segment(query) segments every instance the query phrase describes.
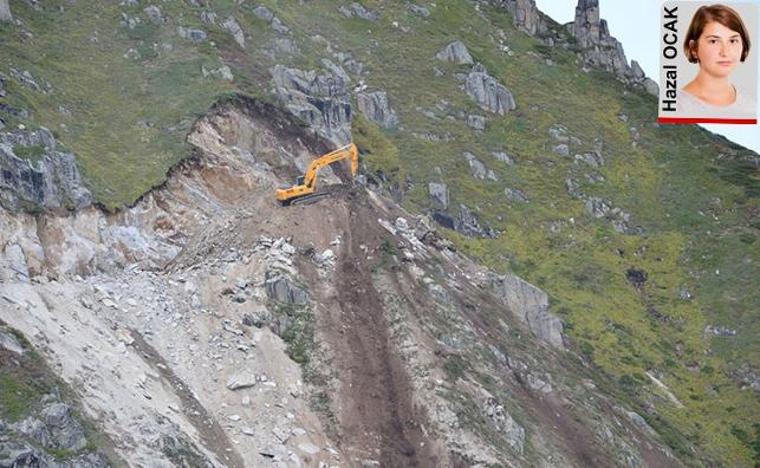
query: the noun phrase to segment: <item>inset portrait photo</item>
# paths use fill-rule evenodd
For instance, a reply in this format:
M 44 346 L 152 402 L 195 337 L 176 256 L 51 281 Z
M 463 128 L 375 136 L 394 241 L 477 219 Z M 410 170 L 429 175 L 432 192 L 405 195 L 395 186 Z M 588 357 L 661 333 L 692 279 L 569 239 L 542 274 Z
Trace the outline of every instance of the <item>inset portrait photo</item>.
M 658 123 L 712 123 L 757 124 L 758 57 L 758 5 L 751 3 L 720 3 L 689 1 L 666 1 L 661 8 L 661 57 L 659 114 Z

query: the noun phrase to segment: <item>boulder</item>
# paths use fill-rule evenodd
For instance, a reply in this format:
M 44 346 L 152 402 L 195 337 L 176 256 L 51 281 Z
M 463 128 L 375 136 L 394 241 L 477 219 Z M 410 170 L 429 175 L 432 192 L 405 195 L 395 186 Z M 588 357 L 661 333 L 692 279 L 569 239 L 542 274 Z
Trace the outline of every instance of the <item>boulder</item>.
M 501 84 L 494 78 L 490 76 L 482 65 L 477 64 L 467 76 L 465 83 L 465 91 L 482 109 L 502 115 L 516 108 L 516 103 L 510 90 Z
M 659 96 L 659 87 L 658 83 L 650 78 L 645 78 L 642 83 L 642 85 L 646 91 L 650 94 L 655 96 Z
M 267 295 L 270 299 L 281 303 L 299 305 L 304 305 L 308 303 L 308 294 L 306 290 L 296 285 L 288 278 L 279 274 L 279 272 L 269 271 L 266 276 L 265 287 Z
M 187 28 L 181 26 L 177 28 L 178 35 L 183 38 L 191 41 L 197 44 L 204 42 L 207 38 L 207 33 L 203 30 L 192 28 Z
M 461 204 L 459 214 L 455 221 L 454 229 L 464 235 L 471 237 L 483 237 L 496 238 L 497 234 L 489 226 L 481 226 L 479 219 L 466 205 Z
M 276 32 L 283 34 L 285 34 L 289 33 L 289 29 L 279 18 L 275 17 L 272 20 L 271 25 L 272 29 Z
M 471 175 L 477 179 L 483 180 L 487 177 L 488 171 L 484 163 L 481 161 L 473 154 L 468 152 L 464 152 L 463 155 L 468 162 L 470 169 Z
M 601 154 L 597 151 L 593 151 L 581 155 L 579 154 L 574 157 L 575 161 L 584 163 L 594 168 L 601 168 L 604 164 L 604 159 Z
M 486 118 L 482 116 L 478 115 L 468 115 L 467 119 L 467 123 L 470 128 L 481 131 L 485 130 L 486 126 Z
M 352 113 L 350 98 L 345 80 L 340 76 L 334 73 L 320 74 L 314 71 L 305 71 L 278 65 L 272 70 L 273 82 L 276 93 L 289 111 L 307 123 L 319 133 L 340 146 L 349 142 Z
M 443 183 L 438 183 L 432 182 L 428 184 L 428 186 L 430 195 L 434 202 L 438 205 L 444 210 L 448 209 L 449 203 L 449 191 L 447 185 Z
M 370 120 L 385 128 L 392 128 L 398 124 L 398 118 L 395 112 L 391 108 L 388 101 L 386 93 L 382 91 L 376 91 L 374 92 L 361 92 L 357 94 L 357 105 L 361 113 Z
M 505 194 L 508 200 L 512 202 L 523 203 L 527 203 L 528 199 L 526 195 L 520 190 L 507 187 L 505 190 Z
M 227 32 L 232 35 L 235 41 L 241 48 L 245 48 L 245 35 L 241 27 L 234 17 L 229 16 L 222 25 L 223 29 Z
M 11 133 L 0 133 L 0 205 L 12 211 L 46 209 L 52 210 L 61 209 L 79 209 L 92 204 L 92 195 L 85 186 L 75 162 L 75 158 L 73 154 L 58 150 L 57 142 L 51 132 L 44 128 L 34 131 L 18 131 Z M 16 152 L 23 152 L 31 155 L 26 158 L 17 157 Z
M 549 311 L 549 304 L 548 295 L 540 289 L 512 274 L 495 277 L 494 282 L 494 288 L 497 295 L 512 313 L 519 319 L 526 324 L 531 331 L 539 340 L 561 349 L 565 348 L 562 335 L 563 331 L 563 325 L 561 320 Z
M 254 15 L 270 24 L 274 17 L 273 12 L 264 6 L 257 6 L 253 11 Z
M 166 21 L 163 14 L 161 8 L 155 5 L 151 5 L 144 8 L 144 12 L 148 17 L 151 22 L 155 24 L 162 24 Z
M 555 153 L 565 157 L 569 156 L 570 152 L 569 146 L 565 143 L 554 146 L 553 151 Z
M 497 160 L 505 163 L 509 166 L 511 166 L 515 164 L 514 158 L 510 157 L 507 153 L 502 151 L 497 151 L 499 152 L 493 152 L 491 153 L 493 157 Z
M 524 449 L 525 435 L 525 431 L 523 427 L 517 423 L 501 404 L 499 404 L 494 398 L 489 398 L 484 409 L 486 414 L 497 428 L 505 437 L 509 446 L 518 453 L 522 454 Z
M 413 5 L 409 5 L 409 10 L 411 13 L 421 17 L 429 17 L 430 15 L 430 11 L 425 7 L 417 5 L 411 4 Z
M 87 444 L 83 428 L 79 422 L 74 418 L 70 407 L 66 403 L 56 402 L 47 406 L 40 412 L 39 417 L 31 416 L 11 426 L 14 430 L 28 437 L 47 449 L 54 449 L 76 451 L 83 449 Z
M 349 18 L 354 17 L 363 19 L 374 22 L 378 20 L 379 16 L 375 13 L 367 9 L 362 5 L 356 2 L 354 2 L 347 6 L 343 6 L 339 7 L 339 11 L 345 16 Z
M 611 206 L 609 202 L 600 198 L 596 197 L 590 197 L 586 200 L 585 207 L 586 211 L 595 218 L 601 218 L 606 216 L 611 210 Z
M 436 56 L 439 60 L 451 62 L 458 64 L 463 64 L 472 65 L 474 62 L 465 45 L 460 41 L 454 41 L 446 46 L 437 53 Z
M 16 354 L 21 355 L 25 353 L 25 349 L 21 342 L 17 339 L 15 335 L 8 330 L 0 327 L 0 347 L 5 349 Z

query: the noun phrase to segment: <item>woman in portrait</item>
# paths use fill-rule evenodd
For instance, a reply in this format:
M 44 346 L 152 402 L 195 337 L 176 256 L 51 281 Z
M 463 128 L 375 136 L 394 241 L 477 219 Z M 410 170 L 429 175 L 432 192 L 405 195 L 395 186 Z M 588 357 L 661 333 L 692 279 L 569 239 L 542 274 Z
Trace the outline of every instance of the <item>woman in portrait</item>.
M 739 14 L 733 9 L 726 5 L 701 6 L 692 18 L 684 43 L 684 51 L 689 62 L 699 64 L 699 70 L 696 77 L 679 91 L 677 102 L 681 113 L 705 117 L 716 116 L 756 118 L 755 103 L 751 94 L 731 81 L 731 75 L 738 64 L 746 60 L 750 51 L 750 36 Z

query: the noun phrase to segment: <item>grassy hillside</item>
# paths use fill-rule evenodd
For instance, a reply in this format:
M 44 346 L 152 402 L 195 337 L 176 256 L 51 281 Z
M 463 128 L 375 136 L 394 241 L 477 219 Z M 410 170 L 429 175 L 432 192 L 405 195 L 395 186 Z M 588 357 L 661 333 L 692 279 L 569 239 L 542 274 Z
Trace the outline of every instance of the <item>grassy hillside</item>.
M 759 394 L 742 384 L 742 372 L 760 372 L 759 270 L 760 188 L 757 155 L 693 126 L 657 127 L 655 98 L 625 86 L 604 72 L 583 72 L 572 49 L 550 48 L 515 29 L 503 9 L 453 0 L 424 3 L 432 15 L 426 18 L 409 13 L 406 2 L 364 1 L 363 5 L 379 14 L 378 22 L 340 15 L 338 2 L 319 0 L 302 3 L 269 0 L 258 3 L 213 1 L 217 26 L 200 22 L 201 9 L 179 1 L 158 2 L 166 21 L 152 24 L 141 5 L 51 1 L 39 12 L 20 1 L 10 1 L 13 12 L 25 25 L 0 30 L 0 71 L 8 76 L 6 105 L 31 112 L 28 117 L 0 114 L 8 125 L 43 125 L 55 130 L 62 142 L 77 154 L 79 165 L 98 200 L 110 209 L 130 203 L 164 178 L 169 167 L 189 154 L 183 139 L 192 120 L 219 97 L 234 91 L 267 97 L 270 91 L 269 70 L 276 63 L 312 70 L 333 52 L 348 52 L 365 66 L 362 78 L 371 89 L 385 89 L 400 119 L 400 128 L 382 131 L 360 119 L 355 122 L 355 137 L 368 155 L 367 166 L 412 182 L 404 201 L 411 209 L 430 209 L 427 183 L 440 180 L 449 186 L 454 207 L 464 203 L 501 234 L 497 239 L 468 239 L 449 232 L 460 248 L 497 270 L 513 270 L 551 294 L 553 309 L 566 322 L 573 349 L 597 368 L 601 379 L 613 383 L 610 389 L 644 415 L 682 457 L 694 464 L 710 464 L 710 459 L 732 466 L 751 466 L 760 460 Z M 456 75 L 470 68 L 434 60 L 435 53 L 454 39 L 464 41 L 474 58 L 514 93 L 518 109 L 502 117 L 480 110 L 464 92 Z M 630 215 L 629 226 L 641 228 L 637 234 L 620 234 L 606 218 L 595 219 L 565 187 L 570 177 L 583 193 L 609 201 Z M 560 125 L 575 139 L 569 158 L 555 153 L 550 128 Z M 464 152 L 471 152 L 497 174 L 498 182 L 473 179 Z M 280 34 L 252 12 L 259 4 L 268 6 L 292 32 Z M 50 83 L 49 91 L 37 91 L 11 78 L 11 67 L 28 70 L 37 81 Z M 245 50 L 219 25 L 231 14 L 247 33 Z M 197 44 L 176 34 L 179 26 L 206 30 L 208 39 Z M 571 156 L 599 149 L 605 164 L 597 169 Z M 486 131 L 475 132 L 465 124 L 469 113 L 488 117 Z M 522 190 L 530 200 L 526 204 L 508 201 L 505 187 Z M 229 64 L 235 77 L 231 82 L 207 72 Z M 293 54 L 278 49 L 277 38 L 288 37 L 297 49 Z M 510 166 L 492 157 L 494 151 L 505 151 L 516 163 Z M 664 383 L 683 406 L 678 406 L 647 374 Z M 735 336 L 715 336 L 707 326 L 736 330 Z M 446 137 L 446 141 L 430 141 L 418 136 L 427 133 Z M 142 21 L 133 27 L 119 24 L 124 16 Z

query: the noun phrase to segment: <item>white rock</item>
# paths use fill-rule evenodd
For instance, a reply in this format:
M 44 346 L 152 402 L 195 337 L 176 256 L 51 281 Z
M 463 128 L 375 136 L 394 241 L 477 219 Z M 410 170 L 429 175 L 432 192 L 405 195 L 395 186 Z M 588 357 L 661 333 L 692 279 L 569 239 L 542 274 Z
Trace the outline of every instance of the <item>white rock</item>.
M 230 377 L 227 382 L 227 388 L 231 390 L 236 390 L 255 386 L 257 381 L 256 376 L 249 372 L 244 372 Z
M 318 447 L 311 443 L 307 442 L 299 444 L 298 443 L 298 448 L 302 451 L 310 455 L 314 455 L 318 453 L 320 451 L 319 447 Z

